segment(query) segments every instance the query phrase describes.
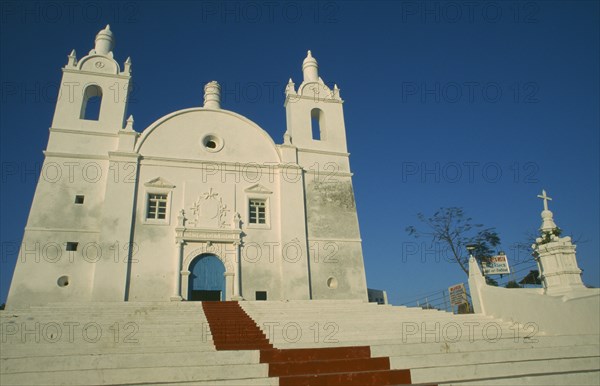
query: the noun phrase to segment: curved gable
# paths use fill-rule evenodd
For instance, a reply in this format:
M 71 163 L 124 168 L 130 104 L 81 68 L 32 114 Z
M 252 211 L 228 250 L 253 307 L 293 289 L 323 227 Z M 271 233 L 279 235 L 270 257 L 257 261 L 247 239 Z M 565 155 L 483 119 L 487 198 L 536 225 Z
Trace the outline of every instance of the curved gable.
M 161 118 L 149 126 L 142 134 L 136 146 L 136 151 L 143 156 L 147 156 L 187 160 L 198 160 L 218 162 L 234 162 L 247 163 L 280 162 L 280 157 L 276 146 L 270 135 L 253 122 L 238 114 L 225 110 L 217 110 L 201 108 L 192 108 L 178 111 Z

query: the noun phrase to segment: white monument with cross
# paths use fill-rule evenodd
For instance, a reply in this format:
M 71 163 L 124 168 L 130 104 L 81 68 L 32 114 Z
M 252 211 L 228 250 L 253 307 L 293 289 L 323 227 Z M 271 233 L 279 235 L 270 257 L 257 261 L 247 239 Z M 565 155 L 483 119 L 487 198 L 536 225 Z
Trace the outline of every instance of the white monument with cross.
M 576 247 L 572 242 L 571 237 L 560 237 L 560 230 L 553 220 L 553 214 L 548 207 L 548 201 L 553 200 L 547 194 L 545 190 L 542 190 L 542 194 L 537 196 L 543 200 L 543 211 L 541 212 L 542 222 L 540 229 L 541 235 L 532 246 L 536 260 L 538 263 L 540 271 L 540 276 L 546 294 L 562 294 L 573 290 L 586 289 L 581 279 L 581 270 L 578 266 L 576 256 Z
M 570 237 L 560 237 L 561 231 L 554 222 L 553 213 L 549 210 L 548 203 L 551 199 L 544 189 L 538 197 L 543 200 L 542 220 L 540 235 L 532 246 L 534 258 L 538 265 L 543 288 L 526 288 L 510 289 L 488 285 L 474 257 L 469 260 L 469 288 L 475 312 L 489 316 L 516 321 L 534 323 L 542 330 L 562 335 L 571 335 L 575 331 L 581 334 L 598 334 L 600 326 L 600 288 L 587 288 L 583 283 L 581 277 L 582 272 L 577 263 L 575 248 Z

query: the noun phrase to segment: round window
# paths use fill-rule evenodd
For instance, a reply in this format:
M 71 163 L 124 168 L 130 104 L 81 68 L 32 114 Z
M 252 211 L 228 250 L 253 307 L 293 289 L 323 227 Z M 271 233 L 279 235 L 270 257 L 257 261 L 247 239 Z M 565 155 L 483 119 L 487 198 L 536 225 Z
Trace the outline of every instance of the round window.
M 216 136 L 217 135 L 210 134 L 205 136 L 204 136 L 201 141 L 201 145 L 202 145 L 204 149 L 210 152 L 217 152 L 221 150 L 223 148 L 224 142 L 221 138 Z
M 336 278 L 334 277 L 329 277 L 327 280 L 327 286 L 331 289 L 336 289 L 338 286 L 338 282 Z
M 60 287 L 65 287 L 69 285 L 69 277 L 67 276 L 60 276 L 57 281 L 57 285 Z

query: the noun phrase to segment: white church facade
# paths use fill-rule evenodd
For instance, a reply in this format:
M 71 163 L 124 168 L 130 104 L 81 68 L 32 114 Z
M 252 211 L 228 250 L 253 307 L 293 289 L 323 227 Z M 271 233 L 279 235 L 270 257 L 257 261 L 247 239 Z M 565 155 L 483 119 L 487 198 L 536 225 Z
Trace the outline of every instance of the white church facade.
M 318 75 L 318 64 L 309 52 L 302 65 L 303 81 L 298 87 L 290 80 L 285 91 L 287 129 L 279 145 L 256 123 L 234 112 L 221 108 L 219 83 L 211 82 L 205 86 L 204 105 L 174 112 L 157 120 L 140 133 L 133 129 L 133 117 L 127 118 L 127 102 L 131 81 L 131 59 L 121 67 L 113 58 L 114 37 L 108 26 L 97 34 L 93 51 L 78 60 L 73 50 L 65 67 L 42 170 L 46 171 L 38 181 L 7 301 L 8 308 L 53 302 L 122 301 L 358 299 L 367 301 L 366 278 L 347 147 L 342 103 L 337 86 L 329 88 Z

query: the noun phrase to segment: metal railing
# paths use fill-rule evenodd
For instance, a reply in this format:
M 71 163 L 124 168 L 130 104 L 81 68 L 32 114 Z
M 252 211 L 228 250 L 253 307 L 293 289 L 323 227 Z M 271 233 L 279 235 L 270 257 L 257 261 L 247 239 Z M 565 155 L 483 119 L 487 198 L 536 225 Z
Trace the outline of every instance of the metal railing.
M 449 291 L 445 288 L 422 294 L 407 301 L 402 301 L 399 305 L 410 307 L 419 307 L 425 309 L 436 309 L 455 313 L 458 312 L 458 306 L 451 306 Z M 530 271 L 539 269 L 536 262 L 531 260 L 516 263 L 511 265 L 511 273 L 498 277 L 498 275 L 488 276 L 497 282 L 499 287 L 505 287 L 511 281 L 518 283 Z M 529 288 L 536 287 L 540 287 L 540 285 L 532 284 L 522 285 Z M 470 302 L 470 294 L 467 292 L 467 297 Z

